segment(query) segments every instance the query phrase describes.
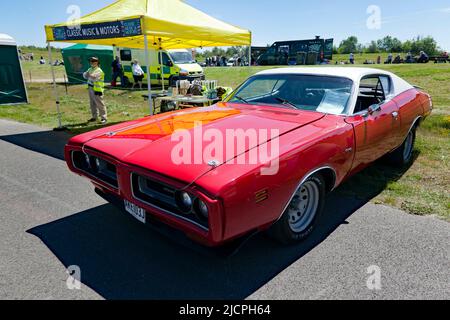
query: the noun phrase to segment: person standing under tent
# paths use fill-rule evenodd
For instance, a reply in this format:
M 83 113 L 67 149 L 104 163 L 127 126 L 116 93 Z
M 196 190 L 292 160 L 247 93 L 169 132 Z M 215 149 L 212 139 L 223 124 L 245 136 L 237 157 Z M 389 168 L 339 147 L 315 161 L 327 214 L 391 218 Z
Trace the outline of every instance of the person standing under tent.
M 119 77 L 121 82 L 121 86 L 124 87 L 125 85 L 124 74 L 122 65 L 119 57 L 117 55 L 115 59 L 112 63 L 112 80 L 111 84 L 113 87 L 117 86 L 117 78 Z
M 142 84 L 144 76 L 145 73 L 137 60 L 134 60 L 132 66 L 132 72 L 134 80 L 134 83 L 133 88 L 137 85 L 139 85 L 140 89 L 142 89 Z
M 107 109 L 103 99 L 104 91 L 104 83 L 105 75 L 103 71 L 100 67 L 100 60 L 96 57 L 90 58 L 90 63 L 91 67 L 82 75 L 87 80 L 89 93 L 91 113 L 92 113 L 92 118 L 87 122 L 96 122 L 100 115 L 102 124 L 107 124 Z

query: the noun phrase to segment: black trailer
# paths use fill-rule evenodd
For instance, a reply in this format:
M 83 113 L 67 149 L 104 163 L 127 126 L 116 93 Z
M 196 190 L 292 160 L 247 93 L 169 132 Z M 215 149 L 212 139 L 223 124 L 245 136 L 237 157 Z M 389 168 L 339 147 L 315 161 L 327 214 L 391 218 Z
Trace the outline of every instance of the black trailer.
M 282 41 L 276 42 L 262 55 L 257 60 L 257 65 L 313 65 L 320 64 L 332 59 L 333 53 L 333 39 L 321 39 L 319 36 L 314 39 L 306 40 Z

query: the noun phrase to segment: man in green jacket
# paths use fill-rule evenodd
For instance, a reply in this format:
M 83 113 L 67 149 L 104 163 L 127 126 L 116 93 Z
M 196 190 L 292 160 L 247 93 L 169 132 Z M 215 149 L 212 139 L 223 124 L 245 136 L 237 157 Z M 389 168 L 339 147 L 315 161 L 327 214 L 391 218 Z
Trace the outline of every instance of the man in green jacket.
M 100 67 L 100 63 L 98 57 L 92 57 L 90 60 L 91 68 L 84 73 L 83 77 L 87 80 L 90 100 L 90 105 L 91 109 L 92 117 L 88 122 L 96 122 L 100 115 L 102 125 L 107 123 L 107 110 L 104 101 L 103 97 L 104 93 L 104 81 L 105 75 L 103 71 Z

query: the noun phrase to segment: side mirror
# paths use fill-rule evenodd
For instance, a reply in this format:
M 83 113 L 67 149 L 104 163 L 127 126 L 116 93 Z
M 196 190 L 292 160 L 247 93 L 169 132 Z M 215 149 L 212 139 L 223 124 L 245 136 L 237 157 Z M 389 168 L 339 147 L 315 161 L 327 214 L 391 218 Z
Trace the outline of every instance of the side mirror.
M 381 110 L 381 105 L 377 104 L 375 104 L 371 105 L 368 109 L 368 111 L 366 115 L 365 115 L 366 117 L 370 115 L 372 115 L 377 112 Z

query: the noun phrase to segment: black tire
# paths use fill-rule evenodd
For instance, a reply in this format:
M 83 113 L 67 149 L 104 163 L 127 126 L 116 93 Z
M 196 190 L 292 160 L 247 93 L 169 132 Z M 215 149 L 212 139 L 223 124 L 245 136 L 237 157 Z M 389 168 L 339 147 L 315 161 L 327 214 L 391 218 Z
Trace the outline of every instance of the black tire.
M 403 167 L 409 165 L 413 160 L 413 156 L 416 139 L 416 134 L 417 126 L 414 126 L 409 133 L 407 137 L 401 146 L 395 151 L 388 155 L 388 159 L 390 163 L 394 166 L 399 167 Z
M 296 193 L 300 192 L 304 186 L 309 185 L 317 187 L 318 194 L 317 209 L 311 211 L 315 211 L 312 218 L 306 219 L 304 229 L 303 227 L 297 231 L 293 229 L 293 224 L 291 221 L 292 215 L 291 206 L 295 205 L 296 197 L 294 197 L 286 210 L 283 214 L 279 221 L 274 224 L 268 232 L 271 237 L 285 245 L 297 243 L 305 240 L 313 231 L 324 209 L 326 192 L 326 184 L 324 179 L 319 173 L 306 180 L 302 186 L 296 191 Z

